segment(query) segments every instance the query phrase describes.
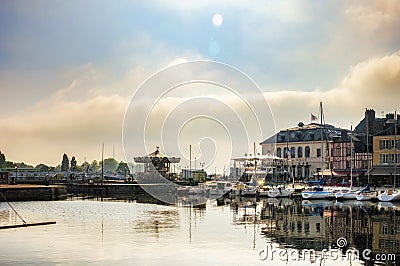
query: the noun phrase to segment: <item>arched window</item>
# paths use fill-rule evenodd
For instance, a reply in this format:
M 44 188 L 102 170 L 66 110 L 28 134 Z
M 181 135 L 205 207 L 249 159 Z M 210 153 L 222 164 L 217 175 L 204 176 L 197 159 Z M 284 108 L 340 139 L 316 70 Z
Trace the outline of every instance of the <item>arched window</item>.
M 284 158 L 288 158 L 289 149 L 286 147 L 283 149 L 284 155 L 283 153 Z
M 291 158 L 295 158 L 296 154 L 296 150 L 295 147 L 291 147 L 290 152 L 290 154 Z
M 310 157 L 310 148 L 311 147 L 307 146 L 305 148 L 305 157 L 308 158 Z
M 282 155 L 281 152 L 281 148 L 277 148 L 277 157 L 283 158 L 280 156 Z
M 303 149 L 301 146 L 299 148 L 298 146 L 297 153 L 298 158 L 302 158 L 303 156 Z

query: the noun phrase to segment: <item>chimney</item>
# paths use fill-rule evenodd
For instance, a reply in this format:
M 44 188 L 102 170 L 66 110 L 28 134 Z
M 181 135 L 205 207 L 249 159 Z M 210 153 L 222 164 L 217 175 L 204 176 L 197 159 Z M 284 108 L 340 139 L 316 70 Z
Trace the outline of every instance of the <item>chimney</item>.
M 341 140 L 344 142 L 346 142 L 348 138 L 348 135 L 347 130 L 341 130 Z
M 374 134 L 375 116 L 375 111 L 372 109 L 366 109 L 365 114 L 365 127 L 366 131 L 365 134 L 368 130 L 369 134 Z

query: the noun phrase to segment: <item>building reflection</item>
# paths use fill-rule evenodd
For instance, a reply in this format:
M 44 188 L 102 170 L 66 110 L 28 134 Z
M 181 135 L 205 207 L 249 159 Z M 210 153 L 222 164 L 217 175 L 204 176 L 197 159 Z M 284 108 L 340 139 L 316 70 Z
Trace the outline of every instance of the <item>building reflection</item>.
M 361 252 L 366 249 L 372 250 L 371 257 L 379 253 L 396 254 L 396 260 L 400 261 L 400 203 L 377 203 L 352 201 L 338 202 L 322 200 L 306 201 L 299 199 L 263 199 L 259 201 L 244 199 L 232 201 L 230 206 L 233 213 L 233 222 L 238 225 L 246 225 L 250 223 L 258 224 L 261 228 L 260 232 L 268 242 L 276 243 L 283 248 L 291 248 L 301 250 L 312 249 L 317 251 L 338 249 L 337 242 L 338 238 L 346 238 L 347 244 L 343 249 L 343 254 L 349 249 L 356 249 Z

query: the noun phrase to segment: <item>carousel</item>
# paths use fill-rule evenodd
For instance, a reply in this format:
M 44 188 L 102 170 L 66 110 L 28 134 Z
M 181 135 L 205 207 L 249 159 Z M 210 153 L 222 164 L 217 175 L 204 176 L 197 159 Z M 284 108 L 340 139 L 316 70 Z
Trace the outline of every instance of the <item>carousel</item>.
M 180 162 L 180 158 L 176 157 L 169 157 L 159 151 L 159 147 L 156 147 L 155 151 L 145 156 L 139 157 L 134 157 L 134 162 L 139 164 L 143 164 L 143 172 L 139 174 L 144 178 L 159 178 L 161 174 L 161 176 L 171 181 L 175 180 L 177 176 L 176 173 L 171 171 L 172 164 L 177 164 Z

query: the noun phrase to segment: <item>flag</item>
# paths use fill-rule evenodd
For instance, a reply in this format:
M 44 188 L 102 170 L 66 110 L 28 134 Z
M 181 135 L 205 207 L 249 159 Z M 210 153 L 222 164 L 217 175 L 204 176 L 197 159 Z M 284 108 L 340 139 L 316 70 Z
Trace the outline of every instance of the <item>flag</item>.
M 317 119 L 319 118 L 311 113 L 311 122 L 319 120 Z

